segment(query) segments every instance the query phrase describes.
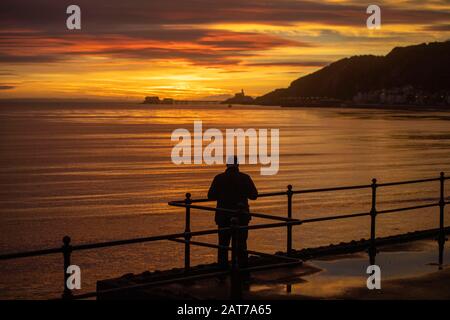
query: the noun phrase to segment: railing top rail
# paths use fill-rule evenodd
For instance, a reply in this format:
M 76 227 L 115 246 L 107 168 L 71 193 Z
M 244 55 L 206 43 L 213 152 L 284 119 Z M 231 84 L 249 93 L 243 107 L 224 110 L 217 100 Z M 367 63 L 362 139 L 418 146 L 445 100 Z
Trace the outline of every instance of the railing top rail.
M 58 248 L 53 248 L 30 251 L 27 251 L 15 253 L 11 253 L 5 254 L 0 255 L 0 260 L 6 260 L 20 258 L 31 257 L 45 255 L 59 253 L 63 252 L 62 246 Z
M 238 209 L 231 209 L 212 207 L 205 206 L 201 206 L 189 204 L 177 202 L 169 202 L 169 205 L 180 207 L 187 207 L 195 209 L 198 209 L 211 212 L 215 212 L 218 211 L 229 214 L 236 214 L 240 212 L 240 210 Z M 245 213 L 251 216 L 267 219 L 269 219 L 283 221 L 288 221 L 292 220 L 292 219 L 284 217 L 262 213 L 254 212 L 247 212 Z
M 362 185 L 354 185 L 335 187 L 319 188 L 303 189 L 287 191 L 269 192 L 259 194 L 258 198 L 270 197 L 287 195 L 289 191 L 293 194 L 302 194 L 309 193 L 328 192 L 339 191 L 361 189 L 367 189 L 372 187 L 372 184 L 364 184 Z M 441 179 L 448 180 L 450 177 L 441 176 L 443 177 L 421 179 L 398 181 L 382 183 L 376 183 L 377 188 L 378 187 L 396 186 L 399 185 L 412 184 L 429 182 L 438 181 Z M 200 198 L 196 199 L 189 199 L 190 203 L 212 202 L 213 200 L 205 198 Z M 177 200 L 167 203 L 172 206 L 178 204 L 185 204 L 185 200 Z
M 209 230 L 204 230 L 170 234 L 146 237 L 135 238 L 129 239 L 110 241 L 75 245 L 70 246 L 71 251 L 85 250 L 124 245 L 165 240 L 169 240 L 173 239 L 182 238 L 187 234 L 194 236 L 199 236 L 219 233 L 219 229 L 207 229 Z M 55 248 L 51 248 L 40 250 L 4 254 L 0 255 L 0 260 L 7 260 L 12 259 L 29 257 L 52 254 L 58 253 L 62 253 L 64 251 L 63 247 L 59 247 Z M 228 230 L 231 228 L 221 228 L 220 230 Z
M 259 194 L 258 197 L 259 198 L 267 197 L 278 196 L 286 195 L 288 193 L 285 191 L 281 191 L 277 192 L 268 192 Z

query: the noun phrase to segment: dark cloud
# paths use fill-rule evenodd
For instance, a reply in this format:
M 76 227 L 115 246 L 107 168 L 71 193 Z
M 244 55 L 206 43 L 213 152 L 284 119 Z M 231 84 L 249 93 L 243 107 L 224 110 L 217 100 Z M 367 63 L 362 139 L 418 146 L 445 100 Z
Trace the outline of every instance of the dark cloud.
M 343 3 L 296 0 L 166 0 L 162 1 L 154 0 L 77 0 L 76 4 L 81 7 L 82 23 L 82 30 L 74 32 L 66 29 L 66 8 L 74 2 L 65 0 L 1 0 L 0 5 L 0 63 L 48 63 L 62 61 L 78 55 L 105 55 L 113 58 L 156 59 L 185 59 L 194 64 L 207 65 L 217 65 L 240 64 L 245 57 L 254 56 L 256 51 L 265 50 L 282 46 L 309 47 L 310 43 L 285 39 L 279 36 L 244 32 L 214 31 L 206 29 L 208 24 L 233 23 L 256 23 L 276 25 L 289 25 L 300 22 L 307 22 L 325 24 L 331 27 L 339 25 L 365 27 L 367 17 L 366 10 L 367 4 L 360 4 L 355 2 Z M 448 31 L 449 10 L 419 9 L 419 5 L 390 6 L 386 4 L 382 6 L 382 23 L 427 24 L 432 31 Z M 319 38 L 341 36 L 336 33 L 327 35 L 322 32 Z M 374 37 L 375 41 L 383 41 L 382 37 Z
M 0 63 L 13 63 L 17 64 L 26 63 L 43 63 L 60 61 L 64 59 L 64 56 L 59 54 L 51 55 L 16 55 L 4 54 L 0 53 Z
M 1 71 L 0 69 L 0 76 L 16 76 L 16 74 L 12 72 L 8 71 Z
M 365 24 L 367 3 L 339 3 L 297 0 L 213 0 L 166 0 L 162 1 L 152 0 L 135 0 L 131 1 L 115 0 L 77 0 L 76 3 L 81 7 L 83 32 L 121 32 L 126 33 L 138 29 L 145 30 L 145 26 L 158 25 L 202 24 L 209 23 L 248 23 L 289 24 L 295 22 L 315 22 L 336 25 L 362 26 Z M 2 0 L 0 6 L 0 27 L 9 29 L 20 28 L 27 28 L 37 30 L 43 29 L 49 32 L 65 32 L 66 7 L 73 1 L 36 0 L 32 1 L 16 0 Z M 449 12 L 444 10 L 421 8 L 417 5 L 390 6 L 386 3 L 382 8 L 383 23 L 403 23 L 414 24 L 433 23 L 441 21 L 448 21 Z
M 296 46 L 300 47 L 311 46 L 307 43 L 295 41 L 264 34 L 244 32 L 218 31 L 201 29 L 181 31 L 175 29 L 173 34 L 167 29 L 160 38 L 148 36 L 140 38 L 136 35 L 132 37 L 121 35 L 106 35 L 102 37 L 81 35 L 75 35 L 68 37 L 54 35 L 50 38 L 42 38 L 32 33 L 22 33 L 12 37 L 0 37 L 0 49 L 5 47 L 8 53 L 0 53 L 0 63 L 32 63 L 55 62 L 79 56 L 98 55 L 114 58 L 125 58 L 151 60 L 160 59 L 183 59 L 199 65 L 224 65 L 239 64 L 244 57 L 254 55 L 254 51 L 268 49 L 283 46 Z M 30 55 L 22 54 L 29 51 L 34 52 L 41 52 L 41 54 Z M 11 54 L 11 48 L 18 48 L 19 54 Z
M 292 67 L 322 67 L 330 63 L 330 61 L 306 61 L 302 62 L 292 61 L 283 61 L 279 62 L 265 62 L 249 63 L 244 65 L 251 66 L 273 66 L 277 67 L 281 66 Z
M 424 27 L 424 30 L 429 31 L 450 31 L 450 24 L 439 24 L 437 25 L 432 25 Z
M 10 90 L 15 88 L 15 86 L 7 85 L 1 85 L 0 83 L 0 90 Z

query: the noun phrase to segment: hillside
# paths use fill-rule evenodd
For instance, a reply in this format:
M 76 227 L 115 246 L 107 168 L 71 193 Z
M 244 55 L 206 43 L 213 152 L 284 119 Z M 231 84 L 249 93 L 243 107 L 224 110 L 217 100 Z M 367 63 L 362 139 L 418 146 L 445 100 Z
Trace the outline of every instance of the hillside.
M 286 101 L 310 97 L 317 97 L 344 100 L 353 100 L 358 96 L 372 93 L 409 87 L 409 95 L 412 91 L 430 94 L 437 93 L 441 96 L 443 92 L 449 93 L 450 89 L 450 41 L 446 41 L 395 48 L 385 56 L 364 55 L 341 59 L 313 73 L 300 78 L 292 82 L 287 89 L 278 89 L 255 99 L 255 103 L 266 105 L 279 105 Z

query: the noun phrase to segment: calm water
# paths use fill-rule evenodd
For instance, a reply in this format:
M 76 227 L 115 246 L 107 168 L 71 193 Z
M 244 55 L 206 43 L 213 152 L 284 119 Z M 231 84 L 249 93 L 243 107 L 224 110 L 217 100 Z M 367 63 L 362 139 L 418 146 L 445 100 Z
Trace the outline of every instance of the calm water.
M 191 192 L 195 198 L 204 197 L 214 175 L 223 170 L 223 166 L 185 165 L 177 166 L 171 163 L 170 154 L 174 144 L 169 137 L 175 128 L 193 129 L 194 120 L 203 120 L 203 128 L 280 128 L 280 170 L 276 176 L 260 176 L 259 165 L 243 165 L 242 170 L 252 175 L 260 192 L 285 190 L 287 184 L 293 184 L 295 189 L 370 183 L 374 176 L 381 182 L 438 176 L 440 171 L 450 172 L 450 113 L 388 110 L 340 109 L 298 109 L 255 107 L 193 106 L 147 106 L 136 104 L 52 104 L 34 105 L 0 105 L 0 253 L 60 246 L 62 237 L 68 233 L 76 244 L 183 231 L 183 210 L 167 206 L 167 201 L 184 198 L 184 192 Z M 183 265 L 183 246 L 169 241 L 73 253 L 73 262 L 82 268 L 82 291 L 95 289 L 95 279 Z M 59 295 L 62 285 L 62 257 L 55 255 L 0 263 L 0 297 L 46 297 Z M 294 196 L 294 217 L 313 217 L 330 214 L 367 211 L 370 207 L 370 190 Z M 294 246 L 299 248 L 368 237 L 368 218 L 307 225 L 294 228 Z M 435 201 L 438 195 L 438 184 L 434 182 L 410 187 L 392 187 L 380 189 L 378 209 L 382 209 Z M 437 208 L 416 212 L 387 215 L 379 218 L 378 236 L 392 234 L 437 226 Z M 285 249 L 285 229 L 252 232 L 249 242 L 251 248 L 268 252 Z M 280 215 L 286 215 L 286 198 L 262 198 L 252 203 L 252 210 Z M 214 227 L 211 214 L 193 210 L 192 229 L 197 230 Z M 193 264 L 215 261 L 214 249 L 193 248 Z M 198 238 L 213 242 L 215 237 Z M 254 224 L 264 221 L 253 219 Z

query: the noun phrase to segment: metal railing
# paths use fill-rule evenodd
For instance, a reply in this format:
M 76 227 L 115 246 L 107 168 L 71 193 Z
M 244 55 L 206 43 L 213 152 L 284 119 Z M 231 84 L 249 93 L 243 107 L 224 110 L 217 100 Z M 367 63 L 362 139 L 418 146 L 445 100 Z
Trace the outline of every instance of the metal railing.
M 0 260 L 8 260 L 29 257 L 33 257 L 59 253 L 63 254 L 64 281 L 62 299 L 81 299 L 116 293 L 123 290 L 133 290 L 185 281 L 194 280 L 226 275 L 231 275 L 231 298 L 240 298 L 242 293 L 242 284 L 240 280 L 240 274 L 244 271 L 255 271 L 301 264 L 301 260 L 292 256 L 293 227 L 309 223 L 353 218 L 366 216 L 370 216 L 370 242 L 368 251 L 370 264 L 375 264 L 375 258 L 377 253 L 376 244 L 376 219 L 378 215 L 413 210 L 435 207 L 439 207 L 439 225 L 437 238 L 439 246 L 439 266 L 443 265 L 443 258 L 444 246 L 446 239 L 444 223 L 444 207 L 450 202 L 445 200 L 445 180 L 450 179 L 441 172 L 439 178 L 434 178 L 384 183 L 377 183 L 377 179 L 373 179 L 371 184 L 315 189 L 293 190 L 292 185 L 288 185 L 286 191 L 259 194 L 258 198 L 280 196 L 287 196 L 287 216 L 284 217 L 255 212 L 247 212 L 242 208 L 235 210 L 198 205 L 194 204 L 212 201 L 208 199 L 191 199 L 191 194 L 187 192 L 184 200 L 168 202 L 170 206 L 181 207 L 185 208 L 185 232 L 88 244 L 72 245 L 70 236 L 64 236 L 62 247 L 0 255 Z M 184 274 L 180 277 L 123 287 L 115 288 L 75 295 L 67 286 L 68 274 L 67 269 L 71 264 L 71 253 L 77 251 L 166 240 L 184 243 Z M 371 211 L 336 215 L 329 215 L 321 217 L 304 219 L 294 219 L 292 205 L 293 195 L 300 194 L 330 192 L 357 189 L 371 189 Z M 244 268 L 240 268 L 237 256 L 238 252 L 237 239 L 241 230 L 253 230 L 286 227 L 287 232 L 286 243 L 286 255 L 279 255 L 269 254 L 248 249 L 246 253 L 279 259 L 286 262 Z M 439 181 L 439 201 L 434 203 L 383 210 L 377 210 L 377 189 L 383 187 L 432 182 Z M 231 270 L 215 271 L 204 274 L 191 274 L 191 245 L 232 251 Z M 224 214 L 229 214 L 233 217 L 231 226 L 226 228 L 191 231 L 191 209 L 197 209 L 212 212 L 219 211 Z M 232 231 L 232 247 L 225 247 L 209 243 L 190 240 L 195 236 L 217 234 L 223 231 Z M 239 225 L 236 217 L 244 214 L 265 219 L 274 220 L 278 222 L 252 225 Z

